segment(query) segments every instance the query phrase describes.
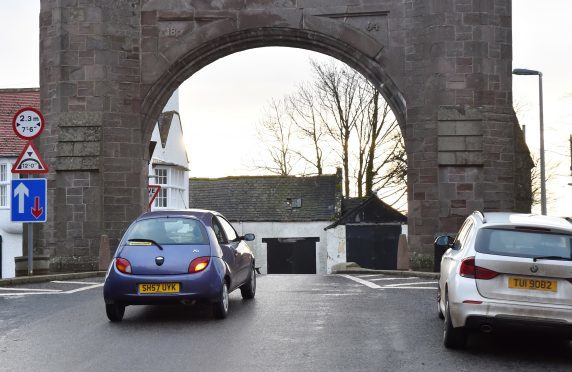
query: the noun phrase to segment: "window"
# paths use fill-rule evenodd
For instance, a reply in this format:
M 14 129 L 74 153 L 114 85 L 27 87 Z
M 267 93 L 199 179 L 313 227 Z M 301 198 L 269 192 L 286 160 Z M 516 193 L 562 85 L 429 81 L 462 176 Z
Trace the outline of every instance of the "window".
M 475 247 L 476 251 L 482 253 L 506 256 L 521 257 L 554 256 L 561 257 L 567 259 L 572 259 L 572 235 L 567 235 L 547 232 L 485 228 L 480 230 L 477 239 Z
M 230 223 L 223 218 L 218 217 L 218 220 L 222 226 L 226 236 L 229 242 L 237 240 L 238 237 L 234 229 Z
M 167 183 L 167 169 L 163 168 L 155 168 L 155 176 L 156 182 L 157 184 L 166 185 Z
M 469 219 L 467 219 L 463 226 L 461 228 L 455 241 L 453 245 L 453 248 L 458 250 L 462 249 L 465 245 L 472 229 L 473 227 L 473 222 Z
M 222 244 L 226 243 L 225 237 L 224 236 L 223 229 L 220 224 L 216 218 L 213 218 L 213 219 L 212 223 L 214 232 L 217 238 L 217 241 Z
M 188 194 L 186 197 L 185 178 L 185 173 L 183 170 L 171 167 L 154 167 L 155 177 L 155 183 L 161 185 L 161 188 L 154 203 L 155 207 L 160 208 L 183 209 L 187 207 L 187 202 Z
M 302 206 L 302 198 L 287 198 L 286 201 L 287 208 L 301 208 Z
M 10 182 L 8 168 L 8 163 L 0 163 L 0 207 L 9 207 L 9 184 Z
M 187 245 L 208 244 L 208 239 L 207 234 L 201 222 L 190 218 L 174 218 L 157 218 L 141 220 L 134 224 L 127 233 L 125 239 L 128 241 L 132 239 L 141 240 L 149 239 L 161 244 L 169 245 L 178 244 Z M 145 245 L 140 242 L 132 242 L 131 245 Z
M 168 192 L 167 187 L 167 169 L 163 168 L 155 168 L 155 183 L 161 185 L 161 188 L 155 200 L 155 207 L 163 208 L 167 207 Z

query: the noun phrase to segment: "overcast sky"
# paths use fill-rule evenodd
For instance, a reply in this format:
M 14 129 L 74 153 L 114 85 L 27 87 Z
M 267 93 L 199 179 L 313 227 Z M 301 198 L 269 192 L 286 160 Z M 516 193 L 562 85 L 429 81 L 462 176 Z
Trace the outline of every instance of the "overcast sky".
M 263 152 L 256 135 L 255 126 L 262 119 L 264 106 L 273 98 L 279 98 L 293 91 L 297 84 L 309 77 L 308 56 L 324 60 L 329 57 L 306 51 L 284 48 L 262 48 L 234 54 L 209 65 L 185 82 L 180 88 L 180 108 L 193 176 L 207 176 L 211 177 L 251 173 L 253 161 Z M 569 215 L 572 208 L 572 178 L 570 174 L 570 152 L 568 139 L 572 129 L 572 74 L 569 67 L 572 60 L 572 23 L 569 18 L 572 13 L 572 0 L 513 0 L 513 66 L 543 71 L 545 138 L 547 169 L 558 166 L 547 185 L 549 196 L 548 213 L 553 214 Z M 0 0 L 0 88 L 27 87 L 38 86 L 38 26 L 39 0 Z M 537 153 L 539 145 L 538 78 L 533 75 L 513 78 L 514 101 L 522 108 L 519 113 L 520 123 L 526 125 L 527 142 L 532 152 Z M 550 195 L 556 200 L 550 202 Z

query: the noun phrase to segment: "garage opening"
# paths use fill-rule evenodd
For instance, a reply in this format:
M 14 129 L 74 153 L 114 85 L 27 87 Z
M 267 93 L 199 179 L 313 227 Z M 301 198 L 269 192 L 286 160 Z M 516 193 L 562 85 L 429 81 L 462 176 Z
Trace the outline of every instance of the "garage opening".
M 265 238 L 261 241 L 267 244 L 267 268 L 268 274 L 316 274 L 316 243 L 320 241 L 318 237 L 307 237 L 301 238 Z
M 346 225 L 346 232 L 347 256 L 347 262 L 354 262 L 362 267 L 381 270 L 395 270 L 397 267 L 397 254 L 399 238 L 402 229 L 401 225 Z

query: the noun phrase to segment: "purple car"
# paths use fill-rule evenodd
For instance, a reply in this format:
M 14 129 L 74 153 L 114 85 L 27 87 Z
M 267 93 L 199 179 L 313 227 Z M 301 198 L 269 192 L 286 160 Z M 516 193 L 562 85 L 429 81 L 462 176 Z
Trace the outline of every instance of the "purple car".
M 104 297 L 107 315 L 110 321 L 117 322 L 123 319 L 125 306 L 132 305 L 175 303 L 191 304 L 198 301 L 212 303 L 214 317 L 221 319 L 228 315 L 229 293 L 240 287 L 243 299 L 254 299 L 256 287 L 255 262 L 254 256 L 245 241 L 251 241 L 255 238 L 253 234 L 238 235 L 230 223 L 220 213 L 203 210 L 180 210 L 145 213 L 132 223 L 121 240 L 107 273 L 104 286 Z

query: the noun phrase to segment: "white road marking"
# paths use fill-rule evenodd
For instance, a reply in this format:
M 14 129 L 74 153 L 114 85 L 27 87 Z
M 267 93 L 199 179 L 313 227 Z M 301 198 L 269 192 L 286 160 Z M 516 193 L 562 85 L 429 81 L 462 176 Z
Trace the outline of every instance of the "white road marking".
M 100 284 L 102 283 L 90 282 L 70 281 L 51 281 L 52 283 L 65 284 L 71 284 L 88 285 L 93 285 Z
M 439 281 L 417 282 L 403 283 L 393 284 L 389 284 L 381 286 L 366 280 L 354 276 L 343 274 L 338 275 L 354 281 L 361 284 L 373 289 L 428 289 L 435 290 L 435 286 L 421 286 L 419 285 L 435 284 Z M 387 280 L 412 279 L 420 279 L 418 278 L 382 278 Z
M 71 294 L 95 288 L 102 287 L 105 283 L 84 282 L 62 281 L 52 281 L 52 283 L 65 284 L 82 284 L 87 286 L 82 287 L 66 291 L 59 290 L 55 289 L 42 289 L 20 288 L 8 288 L 0 287 L 0 297 L 4 297 L 8 296 L 12 297 L 15 296 L 38 295 L 43 294 Z M 2 293 L 2 291 L 15 291 L 19 293 Z
M 0 293 L 0 297 L 14 297 L 19 296 L 38 295 L 47 295 L 60 294 L 63 292 L 26 292 L 22 293 L 20 292 L 18 293 Z
M 105 284 L 103 283 L 99 283 L 97 284 L 81 288 L 76 289 L 63 292 L 63 293 L 70 294 L 95 288 L 100 287 L 101 287 Z
M 403 287 L 394 287 L 385 286 L 380 288 L 381 289 L 429 289 L 434 291 L 437 288 L 435 287 L 419 287 L 415 286 Z
M 344 274 L 340 274 L 340 276 L 341 276 L 359 283 L 373 289 L 376 289 L 383 288 L 378 285 L 362 279 L 349 275 Z
M 366 275 L 357 275 L 354 277 L 364 278 L 375 277 L 380 275 L 380 274 L 368 274 Z M 382 275 L 384 274 L 381 274 L 381 276 Z
M 394 277 L 392 278 L 382 278 L 368 279 L 371 281 L 382 281 L 399 280 L 416 280 L 420 278 L 416 277 Z
M 386 287 L 401 287 L 415 285 L 430 284 L 434 284 L 439 283 L 436 281 L 432 281 L 428 282 L 420 282 L 408 283 L 390 284 L 383 286 Z
M 3 291 L 19 291 L 42 292 L 61 292 L 61 290 L 51 289 L 41 289 L 21 288 L 12 288 L 0 287 L 0 292 Z

